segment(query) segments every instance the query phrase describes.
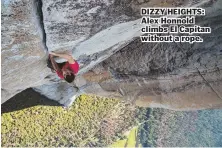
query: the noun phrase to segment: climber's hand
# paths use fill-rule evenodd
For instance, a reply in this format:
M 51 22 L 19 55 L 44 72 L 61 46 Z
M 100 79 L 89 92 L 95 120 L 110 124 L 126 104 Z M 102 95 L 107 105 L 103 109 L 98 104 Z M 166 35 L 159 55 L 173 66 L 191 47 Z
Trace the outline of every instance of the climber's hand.
M 51 51 L 50 53 L 49 51 L 49 55 L 56 56 L 58 55 L 56 53 Z
M 52 58 L 55 56 L 51 54 L 50 55 L 49 53 L 49 57 Z
M 74 64 L 75 62 L 74 57 L 73 59 L 72 55 L 64 53 L 60 53 L 50 52 L 48 53 L 51 54 L 54 56 L 58 56 L 58 57 L 66 59 L 70 64 Z

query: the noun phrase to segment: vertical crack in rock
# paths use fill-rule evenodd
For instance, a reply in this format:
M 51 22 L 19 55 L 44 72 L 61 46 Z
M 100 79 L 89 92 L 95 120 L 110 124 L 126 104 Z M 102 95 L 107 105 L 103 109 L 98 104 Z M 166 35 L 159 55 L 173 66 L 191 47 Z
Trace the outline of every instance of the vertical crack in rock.
M 206 83 L 218 97 L 218 98 L 222 99 L 222 98 L 218 92 L 217 92 L 215 88 L 214 90 L 214 88 L 205 78 L 201 73 L 197 67 L 196 68 L 197 70 L 199 75 L 201 76 Z
M 48 48 L 46 44 L 46 33 L 44 27 L 43 17 L 42 4 L 43 6 L 42 0 L 34 0 L 34 7 L 33 5 L 35 15 L 34 17 L 36 18 L 36 22 L 38 30 L 39 30 L 42 41 L 43 47 L 44 45 L 44 50 L 47 51 L 48 51 Z

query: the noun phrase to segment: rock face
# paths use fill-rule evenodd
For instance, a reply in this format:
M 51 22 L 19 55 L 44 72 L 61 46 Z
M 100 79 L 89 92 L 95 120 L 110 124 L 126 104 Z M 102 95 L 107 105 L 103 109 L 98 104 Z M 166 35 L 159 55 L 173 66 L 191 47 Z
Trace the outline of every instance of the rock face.
M 68 83 L 64 82 L 62 83 L 59 84 L 61 85 L 56 84 L 44 85 L 36 87 L 35 88 L 34 90 L 38 92 L 39 92 L 47 97 L 59 102 L 59 103 L 65 105 L 63 106 L 68 106 L 72 104 L 76 97 L 77 96 L 79 95 L 77 89 L 72 87 L 72 86 L 66 84 Z
M 40 28 L 35 25 L 38 18 L 34 10 L 34 5 L 33 1 L 26 0 L 14 1 L 8 1 L 4 0 L 6 1 L 2 1 L 2 47 L 1 53 L 2 63 L 1 62 L 2 69 L 2 74 L 1 72 L 2 80 L 2 103 L 14 95 L 29 87 L 37 85 L 40 80 L 43 80 L 46 75 L 47 71 L 45 64 L 43 63 L 44 51 L 41 34 L 38 34 Z
M 47 47 L 51 50 L 72 50 L 79 47 L 77 46 L 82 42 L 90 38 L 98 32 L 116 24 L 120 24 L 122 22 L 126 22 L 132 20 L 134 16 L 129 16 L 125 15 L 123 11 L 118 11 L 118 6 L 112 1 L 105 0 L 97 1 L 88 0 L 84 1 L 67 1 L 61 0 L 53 1 L 43 0 L 43 5 L 42 12 L 43 10 L 45 30 L 47 37 Z
M 221 72 L 222 66 L 222 39 L 221 35 L 222 29 L 221 24 L 222 20 L 221 1 L 213 1 L 209 0 L 201 1 L 175 1 L 170 0 L 164 1 L 132 1 L 128 0 L 118 1 L 105 0 L 97 1 L 69 1 L 59 0 L 53 1 L 49 0 L 37 1 L 19 0 L 17 1 L 3 1 L 2 22 L 2 103 L 17 93 L 27 88 L 31 87 L 40 93 L 51 99 L 56 100 L 60 103 L 67 106 L 71 105 L 75 98 L 82 93 L 86 93 L 109 97 L 121 98 L 141 106 L 156 107 L 160 107 L 177 110 L 186 110 L 222 107 L 222 89 L 221 85 L 222 76 Z M 155 6 L 182 6 L 205 7 L 208 15 L 197 19 L 197 24 L 204 26 L 210 26 L 213 32 L 209 35 L 203 35 L 204 43 L 187 44 L 183 43 L 141 43 L 139 38 L 141 25 L 139 13 L 140 7 Z M 81 67 L 76 80 L 76 85 L 80 88 L 80 92 L 56 77 L 46 66 L 47 51 L 66 51 L 71 52 L 74 58 L 77 59 Z M 58 62 L 63 60 L 57 59 Z

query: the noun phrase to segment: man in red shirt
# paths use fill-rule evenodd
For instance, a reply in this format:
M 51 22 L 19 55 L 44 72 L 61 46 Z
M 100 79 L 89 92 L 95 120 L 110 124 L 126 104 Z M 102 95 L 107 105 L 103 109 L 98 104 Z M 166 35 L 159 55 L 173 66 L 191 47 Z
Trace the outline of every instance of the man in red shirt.
M 56 72 L 58 76 L 62 79 L 66 80 L 69 83 L 73 82 L 75 78 L 75 76 L 79 70 L 79 65 L 75 59 L 74 61 L 74 59 L 71 55 L 67 54 L 61 53 L 50 52 L 49 57 L 50 61 L 52 65 L 52 67 Z M 56 63 L 54 59 L 54 56 L 60 57 L 66 59 L 67 61 L 68 62 L 60 63 Z M 49 67 L 51 68 L 50 65 Z

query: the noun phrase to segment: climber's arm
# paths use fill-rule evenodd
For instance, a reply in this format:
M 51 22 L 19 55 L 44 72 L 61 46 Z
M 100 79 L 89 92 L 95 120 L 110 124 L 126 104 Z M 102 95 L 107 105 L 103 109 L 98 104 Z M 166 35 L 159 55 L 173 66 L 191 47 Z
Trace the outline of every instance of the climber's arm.
M 68 62 L 71 64 L 74 64 L 75 62 L 74 58 L 70 55 L 68 54 L 62 53 L 58 53 L 52 52 L 49 54 L 53 54 L 52 55 L 60 57 L 65 59 L 69 61 Z
M 60 72 L 61 72 L 61 70 L 58 65 L 54 59 L 52 54 L 49 54 L 50 59 L 53 67 L 55 71 Z

